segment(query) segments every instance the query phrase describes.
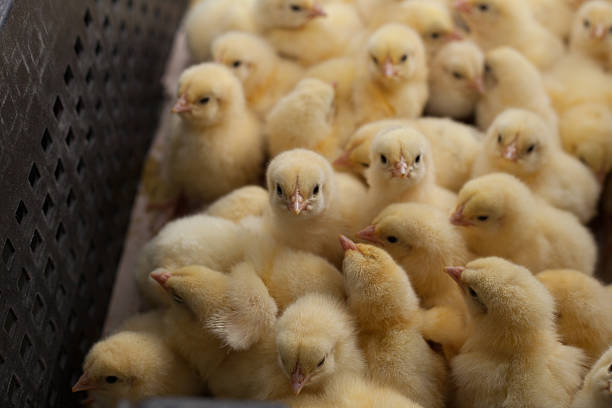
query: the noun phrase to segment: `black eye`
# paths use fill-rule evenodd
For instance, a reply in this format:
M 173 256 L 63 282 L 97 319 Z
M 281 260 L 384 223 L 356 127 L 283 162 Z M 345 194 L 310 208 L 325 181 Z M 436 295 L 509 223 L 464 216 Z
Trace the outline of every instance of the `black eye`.
M 325 362 L 325 357 L 323 357 L 323 358 L 317 365 L 317 367 L 321 367 Z
M 300 12 L 302 9 L 302 7 L 298 5 L 291 5 L 290 7 L 292 11 L 296 12 Z
M 180 296 L 176 294 L 173 295 L 173 299 L 176 303 L 181 304 L 185 303 L 184 302 L 183 298 Z
M 315 195 L 319 193 L 319 189 L 320 189 L 318 184 L 316 185 L 315 186 L 313 190 L 313 195 Z
M 483 3 L 478 5 L 478 10 L 482 12 L 485 12 L 489 10 L 489 5 Z
M 421 154 L 420 154 L 418 155 L 417 155 L 415 159 L 415 163 L 419 163 L 421 159 Z
M 500 143 L 501 145 L 502 141 L 502 135 L 500 134 L 499 133 L 497 139 L 498 143 Z
M 484 67 L 485 73 L 486 73 L 490 74 L 492 70 L 491 66 L 489 64 L 485 64 Z
M 362 167 L 367 168 L 369 168 L 369 164 L 367 163 L 360 163 Z
M 105 382 L 109 384 L 113 384 L 117 382 L 118 381 L 118 377 L 114 376 L 108 376 L 105 378 Z
M 489 217 L 484 215 L 482 216 L 478 216 L 477 218 L 478 220 L 483 222 L 488 220 Z
M 278 196 L 282 196 L 283 195 L 283 191 L 280 185 L 278 183 L 276 186 L 276 191 Z
M 380 158 L 382 163 L 385 164 L 387 163 L 387 159 L 386 156 L 381 154 Z
M 208 103 L 210 99 L 209 97 L 204 97 L 199 100 L 200 105 L 201 104 L 204 105 Z
M 612 373 L 612 365 L 610 365 L 608 369 L 608 372 L 611 373 Z
M 587 162 L 585 158 L 581 156 L 580 158 L 579 156 L 579 160 L 584 164 L 587 165 Z
M 241 66 L 242 64 L 243 63 L 239 60 L 237 60 L 233 62 L 232 66 L 235 68 L 237 68 Z
M 535 144 L 533 144 L 529 146 L 527 150 L 527 153 L 532 153 L 535 149 Z
M 455 71 L 453 72 L 452 73 L 453 77 L 458 80 L 463 78 L 463 75 L 460 73 Z
M 468 291 L 471 297 L 476 298 L 478 298 L 478 296 L 476 292 L 470 287 L 468 287 Z
M 372 60 L 375 64 L 378 64 L 378 60 L 376 56 L 371 56 Z
M 584 19 L 586 20 L 583 20 L 583 25 L 585 28 L 589 28 L 590 26 L 590 21 L 588 19 Z
M 430 34 L 430 36 L 432 39 L 436 39 L 440 38 L 440 33 L 436 32 L 434 32 Z
M 387 239 L 388 242 L 393 243 L 395 243 L 399 240 L 394 236 L 388 236 Z
M 612 35 L 612 25 L 609 30 L 609 34 L 610 32 Z
M 407 54 L 403 54 L 401 57 L 400 61 L 402 62 L 406 62 L 408 57 L 408 55 Z

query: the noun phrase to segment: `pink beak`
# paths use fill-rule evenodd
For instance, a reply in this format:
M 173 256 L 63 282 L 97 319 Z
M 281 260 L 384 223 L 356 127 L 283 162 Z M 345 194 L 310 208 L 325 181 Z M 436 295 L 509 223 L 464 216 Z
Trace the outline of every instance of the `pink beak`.
M 480 76 L 475 77 L 472 82 L 471 84 L 473 88 L 477 90 L 480 94 L 484 94 L 485 92 L 485 88 L 484 84 L 483 77 L 479 75 Z
M 346 151 L 333 162 L 333 165 L 339 167 L 350 167 L 351 163 L 350 156 L 352 152 L 352 149 Z
M 457 30 L 455 29 L 446 35 L 446 40 L 449 41 L 459 41 L 463 39 L 463 35 Z
M 606 33 L 606 30 L 603 24 L 597 24 L 591 34 L 593 38 L 599 39 L 599 40 L 603 39 Z
M 453 4 L 453 8 L 460 12 L 467 13 L 471 13 L 472 10 L 469 1 L 465 0 L 456 0 Z
M 397 162 L 396 163 L 392 171 L 392 176 L 395 177 L 399 177 L 403 178 L 410 177 L 410 170 L 408 165 L 403 156 L 401 156 L 399 161 Z
M 171 273 L 166 271 L 160 271 L 156 270 L 151 273 L 150 276 L 153 279 L 161 285 L 165 290 L 167 281 L 171 278 Z
M 340 244 L 344 251 L 354 250 L 358 250 L 358 248 L 354 242 L 345 236 L 343 235 L 339 235 L 339 238 Z
M 465 269 L 464 267 L 454 267 L 450 266 L 452 267 L 445 267 L 445 272 L 449 274 L 449 275 L 456 283 L 460 285 L 462 284 L 461 277 L 462 274 Z
M 174 106 L 171 110 L 172 113 L 176 113 L 191 112 L 193 108 L 187 99 L 186 93 L 183 93 L 179 98 Z
M 304 198 L 301 194 L 298 187 L 296 187 L 296 189 L 292 196 L 290 198 L 291 203 L 290 204 L 290 210 L 292 210 L 295 215 L 298 215 L 306 208 L 307 204 L 306 200 Z
M 518 151 L 517 143 L 515 139 L 514 141 L 509 144 L 504 150 L 501 156 L 505 158 L 505 159 L 513 161 L 517 161 L 519 156 Z
M 390 78 L 394 76 L 395 74 L 395 70 L 392 62 L 388 56 L 383 66 L 383 71 L 384 75 L 386 78 Z
M 96 384 L 89 378 L 86 372 L 85 371 L 82 375 L 74 385 L 72 388 L 72 393 L 81 391 L 92 390 L 98 388 Z
M 376 232 L 376 226 L 374 225 L 370 225 L 360 231 L 356 234 L 357 238 L 358 238 L 372 243 L 379 244 L 383 242 L 377 237 Z
M 327 16 L 326 12 L 325 11 L 321 5 L 317 3 L 315 3 L 309 15 L 310 18 L 323 17 Z
M 465 207 L 465 204 L 463 204 L 457 208 L 455 212 L 451 215 L 450 221 L 453 225 L 460 226 L 469 226 L 473 225 L 472 223 L 464 218 L 463 211 Z
M 307 378 L 301 371 L 299 364 L 291 375 L 291 388 L 293 392 L 295 395 L 299 395 L 299 394 L 301 390 L 304 386 L 306 384 Z

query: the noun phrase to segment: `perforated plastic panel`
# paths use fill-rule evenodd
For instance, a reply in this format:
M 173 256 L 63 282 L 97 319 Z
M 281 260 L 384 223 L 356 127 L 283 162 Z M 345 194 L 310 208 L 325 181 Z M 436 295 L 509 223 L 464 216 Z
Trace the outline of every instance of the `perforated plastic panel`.
M 162 96 L 160 80 L 168 53 L 185 4 L 178 0 L 0 0 L 0 276 L 0 407 L 68 407 L 76 405 L 69 388 L 77 377 L 84 354 L 101 331 L 144 155 L 155 127 Z

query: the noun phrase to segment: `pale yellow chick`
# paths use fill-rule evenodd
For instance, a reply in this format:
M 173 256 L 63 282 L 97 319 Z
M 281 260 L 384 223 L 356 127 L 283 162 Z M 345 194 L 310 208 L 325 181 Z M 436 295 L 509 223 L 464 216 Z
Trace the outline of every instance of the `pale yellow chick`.
M 564 51 L 564 45 L 560 39 L 541 25 L 536 19 L 526 0 L 458 0 L 453 3 L 455 9 L 461 16 L 469 28 L 471 36 L 485 52 L 501 46 L 507 46 L 512 47 L 519 51 L 536 66 L 541 69 L 549 68 L 561 57 Z
M 511 408 L 538 407 L 568 407 L 574 394 L 580 386 L 584 368 L 584 354 L 580 349 L 563 345 L 558 340 L 554 324 L 554 300 L 543 285 L 526 269 L 499 258 L 483 258 L 470 263 L 465 267 L 450 267 L 446 270 L 457 282 L 465 297 L 474 327 L 459 355 L 451 361 L 452 375 L 456 386 L 455 407 L 464 408 L 506 407 Z
M 233 71 L 242 83 L 246 100 L 250 108 L 263 118 L 280 98 L 288 92 L 296 84 L 303 74 L 303 69 L 296 63 L 280 58 L 272 47 L 262 38 L 256 35 L 243 32 L 228 32 L 216 38 L 212 46 L 212 55 L 215 62 L 223 64 Z
M 570 408 L 606 408 L 612 406 L 612 347 L 610 347 L 599 359 L 592 367 L 585 379 L 582 387 L 576 396 Z
M 600 186 L 596 178 L 587 167 L 561 149 L 557 144 L 555 132 L 537 114 L 521 109 L 509 109 L 498 116 L 488 130 L 484 149 L 474 162 L 472 176 L 477 177 L 486 174 L 498 172 L 507 172 L 519 178 L 535 193 L 557 208 L 573 213 L 585 224 L 595 215 L 600 192 Z
M 266 224 L 269 232 L 278 243 L 293 248 L 318 254 L 336 265 L 341 265 L 342 253 L 336 242 L 338 234 L 350 234 L 359 225 L 365 223 L 365 215 L 363 209 L 363 203 L 367 193 L 365 186 L 348 174 L 335 174 L 329 162 L 322 156 L 314 152 L 302 149 L 295 149 L 280 154 L 270 163 L 267 173 L 267 181 L 270 203 L 270 210 L 265 216 Z
M 255 184 L 262 174 L 264 157 L 263 138 L 258 120 L 247 108 L 240 82 L 224 65 L 205 63 L 187 69 L 181 76 L 178 88 L 178 100 L 172 111 L 177 114 L 173 127 L 167 159 L 170 186 L 175 189 L 177 195 L 184 195 L 189 202 L 195 202 L 197 207 L 230 192 L 236 188 L 248 184 Z
M 526 0 L 531 8 L 535 17 L 543 26 L 556 35 L 562 40 L 566 42 L 569 36 L 573 20 L 575 13 L 584 0 Z
M 477 45 L 469 41 L 461 41 L 448 43 L 439 51 L 430 64 L 429 87 L 429 98 L 426 109 L 430 115 L 462 119 L 469 118 L 474 112 L 476 104 L 484 90 L 483 74 L 484 64 L 484 55 Z
M 495 118 L 506 109 L 514 107 L 529 110 L 538 114 L 555 129 L 557 125 L 557 116 L 551 105 L 551 101 L 545 89 L 541 74 L 533 64 L 517 51 L 508 47 L 503 47 L 492 50 L 486 54 L 484 70 L 484 80 L 485 92 L 477 104 L 476 109 L 476 120 L 479 128 L 484 130 L 488 128 Z
M 599 281 L 580 272 L 571 270 L 549 270 L 538 273 L 536 276 L 554 297 L 556 305 L 556 325 L 563 343 L 577 347 L 583 350 L 592 363 L 612 344 L 612 317 L 609 313 L 612 309 L 612 298 L 606 289 Z
M 598 0 L 585 2 L 577 12 L 574 18 L 570 41 L 570 50 L 577 51 L 591 58 L 602 67 L 608 70 L 612 69 L 612 3 L 608 1 Z
M 456 196 L 451 192 L 436 185 L 435 180 L 435 166 L 433 160 L 430 143 L 424 135 L 411 127 L 401 127 L 381 132 L 372 140 L 370 151 L 370 166 L 366 172 L 366 176 L 369 186 L 367 202 L 367 211 L 370 220 L 389 204 L 401 202 L 418 202 L 433 205 L 448 213 L 453 209 L 456 203 Z
M 597 248 L 594 240 L 590 233 L 578 220 L 574 215 L 555 208 L 532 194 L 528 187 L 515 177 L 504 173 L 494 173 L 469 181 L 459 192 L 457 209 L 451 217 L 451 222 L 455 225 L 459 226 L 471 252 L 478 256 L 500 256 L 534 271 L 565 268 L 579 270 L 592 276 L 597 257 Z
M 383 26 L 371 35 L 366 44 L 366 50 L 360 57 L 356 81 L 354 85 L 353 100 L 356 111 L 356 122 L 358 126 L 369 122 L 386 118 L 415 118 L 421 116 L 428 97 L 426 56 L 422 40 L 416 32 L 407 26 L 395 23 L 391 23 Z
M 207 207 L 204 213 L 210 216 L 222 218 L 235 222 L 237 222 L 248 216 L 263 216 L 268 204 L 268 193 L 264 188 L 254 185 L 239 188 L 228 194 L 220 198 Z
M 382 249 L 369 245 L 352 243 L 347 237 L 340 236 L 341 244 L 346 251 L 343 266 L 343 271 L 349 307 L 356 319 L 360 330 L 359 341 L 368 365 L 369 379 L 379 384 L 392 387 L 407 397 L 424 406 L 433 408 L 445 406 L 446 369 L 443 357 L 435 353 L 429 346 L 421 334 L 422 318 L 418 298 L 414 292 L 405 271 Z

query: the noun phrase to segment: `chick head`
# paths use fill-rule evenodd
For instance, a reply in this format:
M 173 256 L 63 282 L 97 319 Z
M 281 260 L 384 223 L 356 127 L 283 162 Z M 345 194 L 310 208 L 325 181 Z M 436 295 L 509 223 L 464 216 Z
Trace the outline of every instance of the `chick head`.
M 585 3 L 576 13 L 574 18 L 570 40 L 570 44 L 572 48 L 597 56 L 605 57 L 612 52 L 612 4 L 603 0 L 594 0 Z
M 410 80 L 425 71 L 425 52 L 422 40 L 416 32 L 407 26 L 401 24 L 391 23 L 383 26 L 373 33 L 367 43 L 368 66 L 371 77 L 375 80 L 387 85 L 391 85 Z
M 327 15 L 319 1 L 315 0 L 257 0 L 257 11 L 261 14 L 257 17 L 266 25 L 275 28 L 297 28 L 303 26 L 314 18 L 323 17 Z
M 602 402 L 612 403 L 612 347 L 610 347 L 597 361 L 593 366 L 585 379 L 585 388 L 587 388 L 594 393 L 598 400 Z M 600 406 L 609 406 L 603 404 Z
M 335 117 L 336 110 L 335 99 L 335 90 L 333 86 L 328 83 L 315 78 L 304 78 L 297 83 L 292 93 L 298 97 L 307 114 L 317 112 L 323 115 L 325 122 L 331 125 Z
M 295 149 L 282 153 L 274 158 L 269 164 L 266 176 L 271 208 L 277 216 L 284 216 L 299 217 L 303 219 L 309 219 L 322 214 L 330 204 L 335 189 L 333 177 L 333 169 L 327 160 L 322 156 L 312 151 L 304 149 Z
M 276 327 L 276 342 L 280 366 L 285 374 L 291 380 L 291 389 L 297 396 L 304 387 L 313 387 L 322 383 L 338 369 L 351 362 L 344 361 L 352 356 L 346 355 L 344 346 L 355 341 L 355 332 L 351 318 L 342 305 L 336 300 L 322 294 L 310 294 L 300 298 L 287 308 L 277 322 Z
M 425 179 L 428 173 L 433 171 L 433 165 L 430 144 L 426 137 L 418 131 L 409 127 L 400 127 L 381 131 L 373 140 L 370 147 L 370 166 L 366 173 L 370 184 L 390 183 L 397 188 L 408 188 L 419 184 Z
M 469 263 L 464 267 L 446 267 L 446 271 L 458 284 L 466 300 L 470 314 L 477 322 L 487 321 L 492 324 L 503 322 L 503 327 L 510 329 L 520 329 L 539 328 L 543 326 L 547 328 L 552 327 L 554 304 L 553 298 L 542 284 L 525 268 L 498 257 L 487 257 L 478 259 Z
M 441 4 L 427 0 L 414 0 L 402 3 L 402 7 L 406 10 L 410 21 L 404 22 L 419 33 L 424 43 L 429 55 L 433 55 L 443 46 L 450 41 L 457 40 L 462 38 L 461 34 L 455 29 L 453 19 L 447 8 Z
M 520 218 L 526 218 L 528 213 L 525 209 L 533 205 L 533 199 L 528 187 L 512 175 L 501 173 L 493 173 L 472 180 L 465 184 L 458 194 L 458 205 L 450 220 L 453 225 L 465 227 L 471 232 L 481 235 L 497 235 L 506 227 L 510 227 Z
M 555 136 L 547 123 L 536 114 L 522 109 L 509 109 L 498 115 L 487 131 L 485 153 L 501 168 L 505 171 L 518 176 L 530 174 L 539 170 L 544 166 L 549 155 L 554 146 L 554 140 Z
M 498 32 L 499 28 L 504 26 L 506 22 L 510 21 L 521 15 L 521 8 L 518 1 L 512 0 L 455 0 L 453 3 L 454 10 L 460 14 L 471 30 L 481 33 L 481 34 Z
M 244 108 L 245 102 L 241 84 L 237 77 L 233 75 L 231 71 L 223 65 L 212 63 L 204 63 L 189 68 L 183 72 L 179 80 L 178 93 L 178 100 L 171 111 L 180 115 L 182 119 L 193 126 L 204 127 L 217 125 L 227 117 L 227 113 L 235 109 Z
M 242 32 L 230 31 L 216 38 L 212 45 L 212 54 L 215 62 L 226 66 L 239 78 L 246 90 L 253 89 L 259 85 L 266 82 L 270 75 L 277 59 L 274 49 L 263 39 L 253 34 Z
M 485 91 L 483 82 L 484 56 L 479 47 L 473 43 L 468 41 L 450 42 L 442 48 L 436 55 L 432 64 L 432 69 L 436 72 L 437 80 L 442 81 L 446 88 L 455 89 L 460 89 L 464 94 L 472 96 L 475 99 Z
M 337 166 L 341 168 L 346 168 L 355 173 L 362 174 L 369 167 L 370 159 L 370 149 L 371 139 L 366 137 L 360 137 L 359 130 L 349 139 L 342 154 L 333 162 L 334 166 Z
M 519 86 L 530 86 L 535 82 L 541 81 L 540 73 L 536 67 L 525 57 L 521 53 L 510 47 L 499 47 L 488 52 L 485 57 L 484 72 L 484 80 L 485 92 L 490 91 L 497 87 L 503 87 L 508 89 L 512 89 Z

